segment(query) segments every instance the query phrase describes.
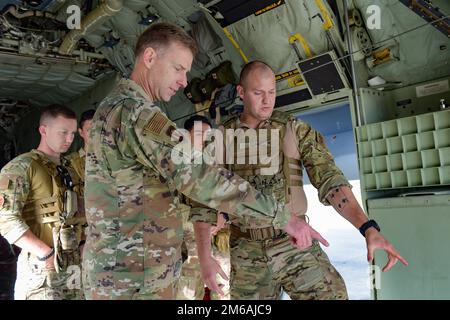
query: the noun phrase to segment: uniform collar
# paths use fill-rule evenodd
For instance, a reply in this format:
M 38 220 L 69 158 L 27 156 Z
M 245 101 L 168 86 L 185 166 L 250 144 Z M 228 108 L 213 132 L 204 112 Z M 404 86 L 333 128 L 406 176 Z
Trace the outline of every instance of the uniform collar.
M 57 165 L 59 165 L 61 164 L 61 160 L 60 157 L 54 157 L 50 156 L 47 154 L 41 151 L 36 149 L 32 149 L 31 152 L 33 152 L 39 155 L 40 156 L 45 158 L 49 160 L 53 163 Z
M 124 78 L 122 78 L 119 83 L 119 86 L 123 86 L 128 91 L 130 91 L 137 92 L 139 97 L 140 97 L 148 101 L 152 101 L 152 100 L 149 96 L 143 89 L 142 87 L 137 84 L 137 83 L 130 79 Z
M 237 118 L 237 128 L 247 129 L 251 128 L 245 122 L 241 121 L 241 119 L 239 115 Z M 271 123 L 270 117 L 269 119 L 263 121 L 259 123 L 259 124 L 256 129 L 259 129 L 266 128 L 270 127 Z
M 78 153 L 81 158 L 85 157 L 86 153 L 84 149 L 85 148 L 80 148 L 78 152 Z

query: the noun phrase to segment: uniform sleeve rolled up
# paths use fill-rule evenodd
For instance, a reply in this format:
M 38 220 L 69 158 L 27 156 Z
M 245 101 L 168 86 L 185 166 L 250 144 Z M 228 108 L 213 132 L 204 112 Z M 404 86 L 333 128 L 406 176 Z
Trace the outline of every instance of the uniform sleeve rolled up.
M 16 242 L 29 228 L 29 227 L 22 218 L 21 213 L 28 195 L 30 186 L 27 171 L 29 163 L 22 159 L 15 158 L 2 169 L 0 173 L 0 234 L 12 244 Z
M 312 128 L 307 124 L 299 120 L 296 125 L 296 130 L 299 142 L 299 150 L 302 162 L 307 172 L 309 179 L 314 187 L 318 190 L 318 196 L 320 201 L 325 205 L 330 205 L 326 198 L 333 188 L 344 185 L 351 187 L 351 185 L 341 171 L 336 165 L 332 156 L 324 141 L 323 136 Z

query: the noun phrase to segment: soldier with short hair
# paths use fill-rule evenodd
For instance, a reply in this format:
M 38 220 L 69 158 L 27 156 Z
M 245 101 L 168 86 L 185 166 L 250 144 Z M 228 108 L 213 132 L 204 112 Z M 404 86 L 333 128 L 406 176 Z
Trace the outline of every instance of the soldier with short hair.
M 174 146 L 191 146 L 190 141 L 172 140 L 172 133 L 176 132 L 176 126 L 154 103 L 158 101 L 168 102 L 175 93 L 187 84 L 186 74 L 190 69 L 197 49 L 194 40 L 182 29 L 169 23 L 154 23 L 138 39 L 136 47 L 136 63 L 130 79 L 122 79 L 114 90 L 100 104 L 94 117 L 87 150 L 85 192 L 86 213 L 89 226 L 83 256 L 84 285 L 87 298 L 96 299 L 174 299 L 176 295 L 176 284 L 181 268 L 182 219 L 179 207 L 179 192 L 199 203 L 223 212 L 231 212 L 239 216 L 255 216 L 279 229 L 284 229 L 295 237 L 299 237 L 308 226 L 284 209 L 283 205 L 253 189 L 245 180 L 224 169 L 209 166 L 204 162 L 197 163 L 199 152 L 182 152 Z
M 281 148 L 271 155 L 277 165 L 271 173 L 264 173 L 267 168 L 267 161 L 254 163 L 249 162 L 249 155 L 256 153 L 251 142 L 237 143 L 235 139 L 224 141 L 228 147 L 233 146 L 237 154 L 243 155 L 246 161 L 236 161 L 231 164 L 226 163 L 226 168 L 245 178 L 257 189 L 268 195 L 272 195 L 280 201 L 284 201 L 292 214 L 304 219 L 307 209 L 306 197 L 303 191 L 302 167 L 305 167 L 311 182 L 318 190 L 319 199 L 325 205 L 332 205 L 335 210 L 365 234 L 368 251 L 368 260 L 372 262 L 374 249 L 382 249 L 386 251 L 389 260 L 383 271 L 387 271 L 399 260 L 407 266 L 407 263 L 389 242 L 385 239 L 368 219 L 352 193 L 350 184 L 336 165 L 331 154 L 326 147 L 323 137 L 306 123 L 296 119 L 283 112 L 274 111 L 276 93 L 275 76 L 271 68 L 262 61 L 254 61 L 247 64 L 242 70 L 237 91 L 244 104 L 243 113 L 224 122 L 223 129 L 240 129 L 244 132 L 255 130 L 257 136 L 261 136 L 264 130 L 279 130 L 279 139 L 259 141 L 259 147 L 267 148 L 272 144 L 278 144 Z M 343 279 L 331 264 L 327 256 L 318 243 L 306 232 L 304 238 L 290 239 L 289 235 L 256 217 L 234 217 L 232 221 L 230 242 L 231 258 L 231 277 L 230 282 L 232 299 L 279 299 L 283 290 L 293 299 L 348 299 Z M 211 256 L 208 216 L 203 220 L 197 216 L 195 226 L 198 250 L 204 281 L 211 288 L 217 288 L 216 275 L 219 271 L 216 263 Z M 292 245 L 292 241 L 301 243 L 305 250 L 299 250 Z
M 53 300 L 82 298 L 80 287 L 81 281 L 80 255 L 81 227 L 85 222 L 84 212 L 78 209 L 78 203 L 82 201 L 77 177 L 61 154 L 67 151 L 72 143 L 77 126 L 75 113 L 67 107 L 60 105 L 50 105 L 43 110 L 40 118 L 39 131 L 41 138 L 38 148 L 18 156 L 3 167 L 0 173 L 0 233 L 12 244 L 16 245 L 22 249 L 19 258 L 21 272 L 17 277 L 17 282 L 26 286 L 25 300 L 41 299 Z
M 85 176 L 84 178 L 85 173 L 86 147 L 88 145 L 90 128 L 92 127 L 92 119 L 95 113 L 95 109 L 90 109 L 83 112 L 80 117 L 78 132 L 83 141 L 83 146 L 78 151 L 74 152 L 67 157 L 70 162 L 72 167 L 76 172 L 80 178 L 84 187 Z

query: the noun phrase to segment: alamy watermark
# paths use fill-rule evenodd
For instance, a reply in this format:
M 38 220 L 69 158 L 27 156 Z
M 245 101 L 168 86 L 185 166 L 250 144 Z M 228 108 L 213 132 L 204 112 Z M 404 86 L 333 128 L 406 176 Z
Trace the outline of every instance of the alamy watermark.
M 71 5 L 67 7 L 66 12 L 68 16 L 66 20 L 66 25 L 69 30 L 77 30 L 81 29 L 81 10 L 79 6 L 77 5 Z
M 66 8 L 66 12 L 68 16 L 66 20 L 66 25 L 69 30 L 77 30 L 81 29 L 81 8 L 77 5 L 71 5 Z M 366 25 L 369 30 L 377 29 L 377 30 L 381 29 L 381 8 L 377 5 L 369 5 L 366 10 L 367 19 L 366 21 Z
M 366 12 L 367 16 L 366 25 L 369 30 L 375 30 L 373 29 L 380 30 L 381 28 L 381 8 L 377 5 L 371 5 L 367 7 Z
M 171 138 L 175 142 L 180 141 L 180 136 L 182 141 L 176 144 L 172 151 L 171 156 L 173 163 L 177 165 L 184 164 L 200 164 L 205 163 L 209 165 L 240 164 L 257 164 L 261 165 L 261 175 L 273 175 L 278 172 L 280 163 L 280 129 L 249 129 L 245 130 L 240 129 L 226 129 L 223 131 L 216 129 L 211 129 L 205 132 L 202 138 L 195 135 L 192 142 L 188 131 L 184 129 L 178 129 L 173 132 Z M 201 131 L 202 123 L 197 120 L 194 125 L 194 132 Z M 206 147 L 202 146 L 205 141 Z

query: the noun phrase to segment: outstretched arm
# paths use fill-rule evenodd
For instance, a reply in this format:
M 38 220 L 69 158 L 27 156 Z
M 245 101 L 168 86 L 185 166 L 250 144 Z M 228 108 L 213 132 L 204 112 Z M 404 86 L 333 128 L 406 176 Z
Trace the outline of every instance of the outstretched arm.
M 351 190 L 348 186 L 340 186 L 332 189 L 326 199 L 333 206 L 336 211 L 358 229 L 369 220 L 360 206 Z M 388 256 L 388 263 L 383 267 L 383 272 L 390 270 L 399 260 L 407 267 L 408 263 L 399 253 L 388 240 L 383 237 L 379 231 L 374 228 L 368 228 L 365 233 L 368 254 L 366 255 L 369 262 L 373 262 L 374 250 L 381 249 L 385 250 Z
M 352 192 L 349 183 L 341 171 L 335 164 L 332 156 L 325 143 L 323 136 L 305 123 L 300 121 L 296 123 L 296 130 L 299 142 L 299 150 L 303 164 L 306 169 L 311 182 L 318 190 L 320 201 L 326 205 L 331 204 L 339 214 L 359 229 L 368 219 Z M 375 249 L 382 249 L 387 252 L 389 260 L 383 271 L 387 271 L 400 260 L 404 265 L 408 265 L 407 261 L 401 256 L 388 240 L 383 237 L 375 228 L 368 228 L 365 234 L 368 252 L 367 257 L 368 261 L 372 262 Z

